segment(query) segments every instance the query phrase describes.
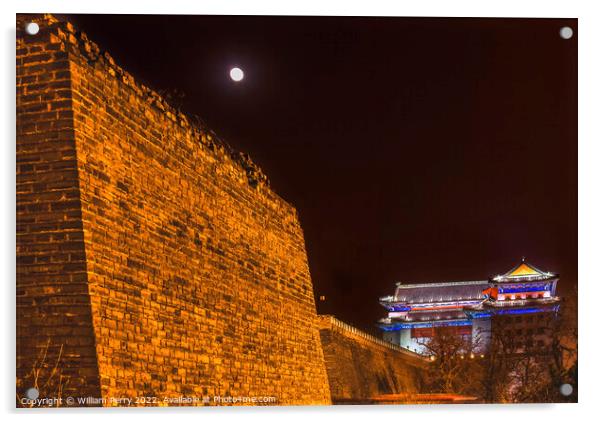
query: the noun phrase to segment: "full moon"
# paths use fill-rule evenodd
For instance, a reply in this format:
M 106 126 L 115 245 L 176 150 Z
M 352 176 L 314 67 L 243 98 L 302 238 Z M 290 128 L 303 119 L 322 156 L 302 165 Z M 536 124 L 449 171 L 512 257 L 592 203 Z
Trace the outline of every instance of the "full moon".
M 238 68 L 239 67 L 235 67 L 230 70 L 230 76 L 233 81 L 237 82 L 241 81 L 244 77 L 244 73 L 243 73 L 242 69 Z

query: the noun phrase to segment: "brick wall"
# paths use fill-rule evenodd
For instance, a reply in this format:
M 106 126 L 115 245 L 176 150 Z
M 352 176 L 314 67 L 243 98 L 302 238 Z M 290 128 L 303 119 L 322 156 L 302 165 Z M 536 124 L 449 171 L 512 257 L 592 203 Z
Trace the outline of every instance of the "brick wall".
M 320 324 L 320 335 L 324 353 L 332 399 L 332 403 L 366 403 L 377 396 L 389 394 L 415 394 L 420 392 L 421 382 L 421 374 L 428 363 L 423 357 L 356 329 L 342 322 L 331 316 L 319 316 Z
M 79 351 L 78 360 L 64 365 L 73 375 L 72 385 L 91 390 L 100 388 L 102 397 L 275 396 L 278 404 L 326 404 L 330 399 L 303 236 L 295 209 L 271 190 L 265 177 L 247 156 L 226 149 L 210 130 L 191 124 L 190 119 L 170 107 L 158 94 L 141 85 L 81 33 L 49 16 L 20 16 L 19 21 L 34 19 L 40 23 L 41 33 L 33 37 L 18 32 L 18 227 L 18 273 L 19 311 L 18 354 L 25 368 L 28 364 L 30 334 L 38 345 L 48 324 L 57 344 L 65 343 Z M 52 313 L 61 313 L 55 321 L 39 318 Z M 57 334 L 66 325 L 77 331 Z
M 22 22 L 18 19 L 18 32 L 16 50 L 17 119 L 16 198 L 17 231 L 16 236 L 17 284 L 16 288 L 17 352 L 16 368 L 18 393 L 22 395 L 24 389 L 37 385 L 42 395 L 57 395 L 61 390 L 66 394 L 99 395 L 99 384 L 89 296 L 74 132 L 69 58 L 63 42 L 54 34 L 46 30 L 34 37 L 24 34 Z M 58 363 L 58 371 L 52 370 Z

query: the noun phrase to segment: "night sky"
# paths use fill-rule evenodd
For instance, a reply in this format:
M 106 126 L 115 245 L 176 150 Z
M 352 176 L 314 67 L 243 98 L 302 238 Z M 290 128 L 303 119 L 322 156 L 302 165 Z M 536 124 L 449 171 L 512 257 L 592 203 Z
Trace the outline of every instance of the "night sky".
M 198 115 L 235 149 L 248 152 L 267 174 L 274 190 L 297 208 L 305 235 L 316 298 L 324 294 L 328 301 L 318 304 L 319 313 L 332 313 L 344 321 L 374 332 L 376 320 L 386 315 L 377 298 L 394 293 L 394 283 L 484 279 L 510 269 L 523 257 L 541 269 L 560 273 L 559 293 L 568 295 L 577 282 L 577 21 L 573 19 L 482 19 L 382 18 L 68 15 L 69 19 L 141 82 L 158 91 L 170 93 L 173 104 L 188 113 Z M 227 74 L 233 65 L 244 69 L 245 79 L 237 84 Z M 559 37 L 559 28 L 570 25 L 576 33 L 570 41 Z

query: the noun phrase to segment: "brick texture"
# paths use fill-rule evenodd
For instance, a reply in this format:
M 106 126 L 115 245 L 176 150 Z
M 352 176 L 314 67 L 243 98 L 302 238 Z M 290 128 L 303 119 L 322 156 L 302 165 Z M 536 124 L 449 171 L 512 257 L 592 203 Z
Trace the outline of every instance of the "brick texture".
M 72 392 L 104 397 L 275 396 L 278 404 L 330 404 L 330 392 L 324 362 L 303 235 L 295 209 L 271 190 L 266 178 L 247 156 L 228 150 L 209 129 L 192 124 L 191 120 L 168 105 L 158 94 L 140 84 L 82 34 L 50 16 L 18 16 L 18 28 L 27 20 L 37 20 L 42 30 L 33 37 L 17 31 L 17 200 L 18 378 L 23 380 L 38 350 L 50 341 L 54 351 L 63 345 L 62 368 Z
M 428 363 L 425 358 L 365 333 L 330 316 L 320 316 L 320 331 L 331 393 L 332 402 L 336 404 L 355 403 L 366 403 L 371 399 L 381 395 L 396 394 L 411 394 L 420 393 L 422 373 Z
M 28 387 L 37 386 L 42 394 L 53 395 L 61 393 L 99 396 L 100 387 L 93 330 L 84 242 L 76 149 L 74 133 L 70 64 L 64 43 L 54 32 L 44 31 L 34 37 L 22 33 L 22 22 L 18 22 L 18 32 L 16 50 L 17 169 L 16 182 L 17 231 L 16 236 L 17 290 L 17 358 L 16 362 L 18 394 Z M 48 24 L 59 25 L 49 18 Z

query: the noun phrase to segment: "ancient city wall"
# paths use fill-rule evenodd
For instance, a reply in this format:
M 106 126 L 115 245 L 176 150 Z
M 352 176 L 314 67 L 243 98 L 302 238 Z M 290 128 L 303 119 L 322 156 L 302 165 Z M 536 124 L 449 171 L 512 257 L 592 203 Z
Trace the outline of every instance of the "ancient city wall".
M 100 389 L 90 303 L 74 131 L 70 67 L 69 58 L 62 41 L 49 30 L 27 39 L 21 30 L 17 36 L 16 56 L 17 116 L 16 169 L 16 278 L 17 391 L 21 395 L 25 388 L 38 386 L 42 395 L 54 396 L 61 392 L 65 394 L 100 395 Z M 53 373 L 53 367 L 60 362 L 60 372 Z
M 21 376 L 32 366 L 31 355 L 50 339 L 53 348 L 63 347 L 62 364 L 72 390 L 105 397 L 274 396 L 279 404 L 327 404 L 331 400 L 320 340 L 303 234 L 295 209 L 271 191 L 265 177 L 248 157 L 228 151 L 210 130 L 191 124 L 190 120 L 169 106 L 160 96 L 137 82 L 69 24 L 38 16 L 41 32 L 33 37 L 18 31 L 17 218 L 18 364 Z M 31 18 L 20 16 L 18 27 Z
M 421 374 L 428 363 L 423 357 L 361 331 L 328 315 L 320 315 L 320 333 L 325 359 L 332 399 L 333 403 L 365 403 L 378 396 L 390 394 L 415 394 L 420 392 L 421 382 Z

